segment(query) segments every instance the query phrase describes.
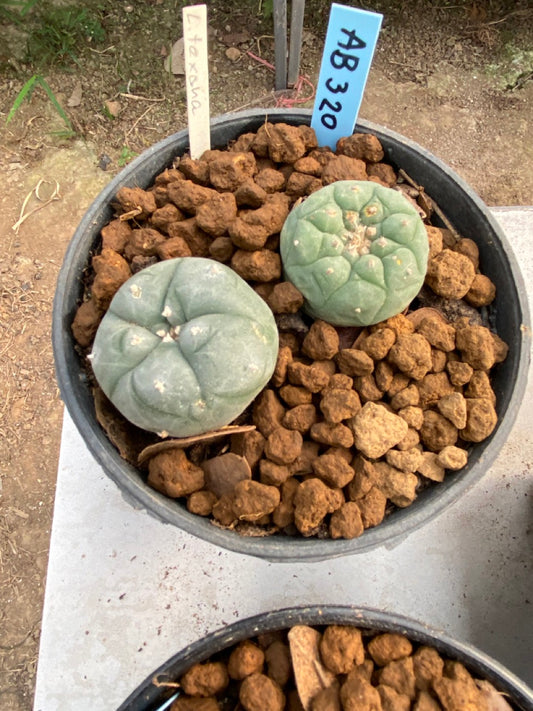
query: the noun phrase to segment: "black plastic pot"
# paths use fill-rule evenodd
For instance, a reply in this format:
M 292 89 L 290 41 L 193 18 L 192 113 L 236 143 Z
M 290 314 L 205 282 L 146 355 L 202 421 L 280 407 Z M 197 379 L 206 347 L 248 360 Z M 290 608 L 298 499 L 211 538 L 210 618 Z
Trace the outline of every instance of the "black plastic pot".
M 316 626 L 333 624 L 348 625 L 376 632 L 393 632 L 405 635 L 413 642 L 434 647 L 445 657 L 463 663 L 475 678 L 488 681 L 499 691 L 506 695 L 506 700 L 521 711 L 533 711 L 533 691 L 500 664 L 472 646 L 452 639 L 442 633 L 413 620 L 394 614 L 371 609 L 346 606 L 313 606 L 289 608 L 266 613 L 242 620 L 214 632 L 180 651 L 147 677 L 119 708 L 118 711 L 156 711 L 175 692 L 175 688 L 162 686 L 165 682 L 174 681 L 195 663 L 204 661 L 211 656 L 239 642 L 262 633 L 289 628 L 301 624 Z
M 80 361 L 74 349 L 71 324 L 82 296 L 82 274 L 89 261 L 89 255 L 99 246 L 101 229 L 112 217 L 111 202 L 121 186 L 149 187 L 158 174 L 171 164 L 174 157 L 188 151 L 188 132 L 182 131 L 153 146 L 127 166 L 100 194 L 84 216 L 70 243 L 59 275 L 53 310 L 53 345 L 57 377 L 62 397 L 74 422 L 96 460 L 119 487 L 125 499 L 137 508 L 144 509 L 159 519 L 224 548 L 274 561 L 314 561 L 368 551 L 412 532 L 447 508 L 479 480 L 493 462 L 509 434 L 525 390 L 530 357 L 530 335 L 528 306 L 522 278 L 507 239 L 483 202 L 453 171 L 429 153 L 404 137 L 368 122 L 359 122 L 355 131 L 376 133 L 384 148 L 387 160 L 406 171 L 434 199 L 458 232 L 476 241 L 480 249 L 483 272 L 496 284 L 497 296 L 490 310 L 491 324 L 510 347 L 508 358 L 490 373 L 497 398 L 498 424 L 490 438 L 472 448 L 466 469 L 447 475 L 445 481 L 422 491 L 411 506 L 393 513 L 376 528 L 366 530 L 360 538 L 349 540 L 320 540 L 274 536 L 263 538 L 244 537 L 235 532 L 214 527 L 208 520 L 188 512 L 185 507 L 150 488 L 137 469 L 123 460 L 96 420 L 93 399 Z M 212 146 L 220 148 L 243 133 L 257 130 L 265 120 L 296 125 L 310 123 L 311 111 L 258 110 L 225 115 L 212 122 Z

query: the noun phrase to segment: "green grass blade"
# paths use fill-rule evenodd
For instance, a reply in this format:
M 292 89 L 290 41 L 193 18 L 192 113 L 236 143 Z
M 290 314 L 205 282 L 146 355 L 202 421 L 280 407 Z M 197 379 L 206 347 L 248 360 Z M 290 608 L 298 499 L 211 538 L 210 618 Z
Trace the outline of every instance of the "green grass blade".
M 24 85 L 15 99 L 14 103 L 10 110 L 6 119 L 6 125 L 10 122 L 21 105 L 25 99 L 29 94 L 32 90 L 35 84 L 38 80 L 38 75 L 33 75 Z
M 30 11 L 37 2 L 39 0 L 27 0 L 23 5 L 20 11 L 20 15 L 23 17 Z
M 0 0 L 0 17 L 3 17 L 19 26 L 22 25 L 21 19 L 25 17 L 27 13 L 31 10 L 38 0 L 14 0 Z M 20 8 L 13 12 L 9 8 Z
M 10 12 L 6 7 L 0 5 L 0 18 L 4 18 L 18 25 L 21 25 L 20 20 L 15 13 Z
M 64 110 L 59 103 L 52 90 L 46 81 L 42 76 L 38 75 L 36 81 L 41 85 L 55 109 L 64 122 L 67 127 L 73 132 L 73 128 L 71 122 Z

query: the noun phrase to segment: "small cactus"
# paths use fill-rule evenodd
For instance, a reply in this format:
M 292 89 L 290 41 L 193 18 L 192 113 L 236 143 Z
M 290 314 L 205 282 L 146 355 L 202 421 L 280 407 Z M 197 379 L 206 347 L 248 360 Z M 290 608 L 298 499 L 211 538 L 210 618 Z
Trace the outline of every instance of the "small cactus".
M 281 231 L 281 254 L 285 278 L 294 284 L 305 297 L 304 309 L 310 315 L 338 326 L 364 326 L 379 322 L 404 310 L 422 287 L 427 268 L 428 244 L 426 229 L 415 207 L 399 192 L 370 181 L 338 181 L 315 192 L 291 211 Z
M 263 300 L 231 269 L 213 260 L 188 257 L 162 261 L 142 270 L 125 282 L 115 295 L 95 337 L 91 360 L 94 373 L 103 391 L 119 411 L 132 423 L 146 430 L 178 437 L 197 435 L 229 424 L 243 411 L 270 379 L 276 363 L 278 348 L 278 334 L 273 314 Z

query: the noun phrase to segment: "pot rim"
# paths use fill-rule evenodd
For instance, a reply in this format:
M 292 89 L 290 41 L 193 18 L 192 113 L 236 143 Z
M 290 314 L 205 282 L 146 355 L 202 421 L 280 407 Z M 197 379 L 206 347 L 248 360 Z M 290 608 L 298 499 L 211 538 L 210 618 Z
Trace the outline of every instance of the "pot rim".
M 468 642 L 456 640 L 444 632 L 419 621 L 400 614 L 364 606 L 336 605 L 301 605 L 264 612 L 240 620 L 212 632 L 188 645 L 173 655 L 148 676 L 128 697 L 121 705 L 117 711 L 148 711 L 148 704 L 164 701 L 162 687 L 155 685 L 153 681 L 174 680 L 189 667 L 241 641 L 269 631 L 285 629 L 299 624 L 317 626 L 333 624 L 349 625 L 377 632 L 393 632 L 403 634 L 416 643 L 432 646 L 445 656 L 463 663 L 474 675 L 495 685 L 499 691 L 509 694 L 514 704 L 523 711 L 533 711 L 533 691 L 518 677 L 497 661 Z
M 395 545 L 456 501 L 478 481 L 493 462 L 512 428 L 526 387 L 530 357 L 531 328 L 525 285 L 512 249 L 499 225 L 474 191 L 442 161 L 411 140 L 374 123 L 361 120 L 353 131 L 373 132 L 383 142 L 399 142 L 455 182 L 468 199 L 469 205 L 482 216 L 486 228 L 497 236 L 514 282 L 521 326 L 517 373 L 509 402 L 492 435 L 482 443 L 482 453 L 461 477 L 451 473 L 425 497 L 423 506 L 414 504 L 389 516 L 377 527 L 366 529 L 360 538 L 345 540 L 291 538 L 286 536 L 248 537 L 213 525 L 210 521 L 187 511 L 184 506 L 156 491 L 143 482 L 136 469 L 122 459 L 94 418 L 93 425 L 87 418 L 79 394 L 81 375 L 71 362 L 72 357 L 76 358 L 70 328 L 71 317 L 64 312 L 64 296 L 72 282 L 80 279 L 83 270 L 75 264 L 87 262 L 87 240 L 120 187 L 132 184 L 132 177 L 143 164 L 154 170 L 154 176 L 164 168 L 161 159 L 178 141 L 185 142 L 189 133 L 186 128 L 153 145 L 134 160 L 103 189 L 86 212 L 68 245 L 58 277 L 52 315 L 52 340 L 57 379 L 62 397 L 72 419 L 91 453 L 107 474 L 118 486 L 124 498 L 137 509 L 143 509 L 164 523 L 175 525 L 188 533 L 226 549 L 276 562 L 318 561 L 350 554 L 367 552 L 382 545 Z M 237 122 L 273 119 L 294 124 L 309 123 L 312 110 L 255 109 L 248 111 L 227 113 L 212 120 L 211 128 L 221 131 Z M 124 476 L 123 469 L 129 470 L 129 476 Z

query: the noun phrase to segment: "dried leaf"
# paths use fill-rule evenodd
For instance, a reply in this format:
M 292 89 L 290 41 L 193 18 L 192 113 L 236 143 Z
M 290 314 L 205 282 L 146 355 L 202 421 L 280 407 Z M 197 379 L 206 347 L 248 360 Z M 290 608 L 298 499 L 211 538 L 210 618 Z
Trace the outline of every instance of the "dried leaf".
M 264 526 L 258 526 L 257 524 L 248 522 L 240 521 L 235 526 L 235 530 L 241 535 L 247 537 L 253 537 L 258 538 L 271 536 L 275 534 L 280 530 L 276 525 Z
M 421 206 L 417 200 L 419 199 L 421 193 L 417 189 L 403 183 L 397 185 L 393 188 L 402 194 L 407 201 L 415 208 L 419 215 L 422 220 L 425 220 L 428 216 Z
M 251 36 L 249 32 L 245 30 L 242 31 L 227 33 L 221 37 L 222 42 L 228 46 L 235 46 L 235 45 L 247 43 L 251 41 Z
M 150 441 L 153 440 L 153 435 L 137 428 L 123 418 L 107 398 L 100 388 L 95 388 L 93 392 L 96 416 L 97 420 L 106 433 L 112 444 L 118 449 L 120 456 L 131 464 L 136 465 L 140 451 L 146 448 Z
M 352 344 L 349 348 L 358 349 L 359 347 L 369 335 L 369 329 L 365 327 L 360 330 Z
M 76 107 L 81 104 L 82 96 L 82 85 L 79 81 L 75 86 L 70 97 L 67 102 L 67 107 Z
M 205 477 L 205 488 L 214 493 L 219 498 L 232 493 L 237 483 L 243 480 L 252 478 L 252 474 L 250 466 L 247 460 L 243 457 L 232 452 L 228 452 L 211 458 L 205 461 L 201 464 Z
M 103 103 L 106 109 L 110 116 L 114 118 L 120 113 L 122 106 L 121 108 L 120 102 L 111 100 L 107 100 Z
M 422 307 L 406 314 L 406 318 L 413 324 L 415 328 L 419 326 L 423 319 L 430 317 L 437 317 L 442 323 L 447 324 L 449 323 L 446 317 L 443 312 L 436 308 L 430 307 Z
M 466 11 L 468 18 L 471 22 L 475 22 L 479 23 L 484 22 L 487 18 L 487 13 L 486 9 L 477 2 L 473 2 L 470 6 L 466 8 Z
M 339 350 L 347 348 L 352 348 L 354 344 L 362 330 L 361 327 L 353 326 L 348 326 L 344 327 L 335 327 L 339 337 Z
M 418 303 L 424 306 L 433 308 L 440 312 L 451 324 L 461 318 L 467 318 L 470 325 L 488 325 L 484 321 L 479 311 L 461 299 L 456 299 L 446 298 L 439 296 L 429 288 L 423 287 L 417 296 Z
M 296 685 L 300 701 L 305 711 L 310 711 L 312 701 L 318 692 L 330 686 L 336 679 L 335 675 L 326 668 L 321 662 L 319 649 L 320 633 L 316 630 L 310 627 L 302 625 L 298 625 L 291 628 L 288 634 L 288 638 Z
M 503 694 L 497 690 L 490 682 L 483 680 L 476 680 L 476 684 L 479 689 L 485 704 L 486 711 L 513 711 L 513 707 L 506 701 Z
M 148 446 L 139 453 L 138 460 L 138 464 L 142 465 L 150 458 L 164 451 L 176 448 L 185 448 L 199 442 L 218 439 L 227 436 L 250 431 L 255 429 L 254 425 L 229 425 L 216 430 L 198 435 L 182 438 L 174 438 L 165 440 Z
M 183 37 L 174 42 L 169 55 L 165 58 L 164 65 L 165 71 L 170 72 L 175 75 L 185 75 L 184 41 Z

